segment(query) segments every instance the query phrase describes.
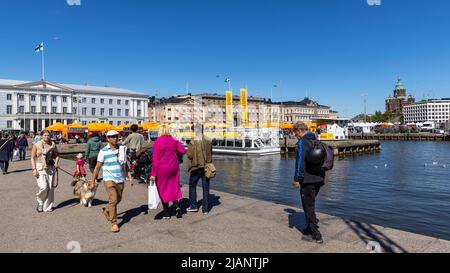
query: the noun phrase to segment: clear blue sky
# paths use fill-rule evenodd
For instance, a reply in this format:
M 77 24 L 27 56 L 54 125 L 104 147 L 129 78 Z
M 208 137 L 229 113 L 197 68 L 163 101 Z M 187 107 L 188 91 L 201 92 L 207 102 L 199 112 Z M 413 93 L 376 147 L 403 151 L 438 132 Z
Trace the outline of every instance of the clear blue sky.
M 65 0 L 17 0 L 0 2 L 0 79 L 40 80 L 40 56 L 33 51 L 38 42 L 44 41 L 46 46 L 46 79 L 66 83 L 86 83 L 122 87 L 153 94 L 158 89 L 163 96 L 185 93 L 187 81 L 191 92 L 225 92 L 224 77 L 231 77 L 234 90 L 247 85 L 252 95 L 270 97 L 270 89 L 274 82 L 280 81 L 279 88 L 274 91 L 274 100 L 286 99 L 301 100 L 308 91 L 309 96 L 347 116 L 363 112 L 363 94 L 368 93 L 368 113 L 384 109 L 384 99 L 393 91 L 397 75 L 401 76 L 409 92 L 421 100 L 424 95 L 431 97 L 450 97 L 450 0 L 381 0 L 381 6 L 369 6 L 365 0 L 150 0 L 81 0 L 81 6 L 69 6 Z

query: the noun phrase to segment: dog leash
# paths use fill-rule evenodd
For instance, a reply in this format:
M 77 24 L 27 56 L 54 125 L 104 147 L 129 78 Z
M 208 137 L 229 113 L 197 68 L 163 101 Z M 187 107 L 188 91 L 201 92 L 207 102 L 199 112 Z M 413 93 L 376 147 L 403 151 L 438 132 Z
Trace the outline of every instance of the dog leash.
M 73 174 L 72 174 L 65 170 L 60 167 L 57 169 L 60 170 L 70 176 L 73 177 Z

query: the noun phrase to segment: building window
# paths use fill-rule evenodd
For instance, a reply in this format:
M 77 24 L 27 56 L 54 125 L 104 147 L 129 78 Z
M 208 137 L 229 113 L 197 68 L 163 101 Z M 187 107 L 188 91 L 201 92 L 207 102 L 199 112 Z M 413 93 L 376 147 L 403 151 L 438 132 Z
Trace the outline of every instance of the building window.
M 63 107 L 63 114 L 67 114 L 67 107 Z
M 117 100 L 117 105 L 121 105 L 121 100 L 119 100 L 121 99 Z
M 82 98 L 82 103 L 86 103 L 87 99 L 86 98 Z
M 73 98 L 73 103 L 77 103 L 77 101 L 78 101 L 76 97 Z
M 109 109 L 109 116 L 113 116 L 113 109 Z
M 137 112 L 137 116 L 140 117 L 141 117 L 141 110 L 138 110 Z
M 12 121 L 7 121 L 7 129 L 12 129 Z
M 56 102 L 57 100 L 57 96 L 53 96 L 52 94 L 51 98 L 52 102 Z
M 112 125 L 113 125 L 113 121 L 109 121 L 109 124 Z
M 121 109 L 118 109 L 117 112 L 117 116 L 119 116 L 120 118 L 121 114 Z
M 87 111 L 87 109 L 88 108 L 84 107 L 82 109 L 82 115 L 85 116 Z
M 31 106 L 31 113 L 36 113 L 36 106 Z
M 63 96 L 62 99 L 63 103 L 66 103 L 67 101 L 67 97 Z
M 52 107 L 52 113 L 57 113 L 57 107 Z
M 73 107 L 72 113 L 77 113 L 77 107 Z
M 24 113 L 24 106 L 20 106 L 19 109 L 19 113 Z
M 119 127 L 121 125 L 121 121 L 118 121 L 117 124 Z
M 35 95 L 31 95 L 30 98 L 30 100 L 34 102 L 35 100 L 36 102 L 36 96 Z
M 103 116 L 104 116 L 105 112 L 105 110 L 106 109 L 102 108 L 100 110 L 100 115 Z
M 128 106 L 129 104 L 129 100 L 125 100 L 125 105 Z
M 12 100 L 12 94 L 7 94 L 7 100 L 10 101 Z
M 96 108 L 92 108 L 91 110 L 92 116 L 95 116 L 96 114 Z
M 92 98 L 91 101 L 92 104 L 95 104 L 96 103 L 96 99 L 94 98 Z
M 128 117 L 129 115 L 129 109 L 125 109 L 125 116 Z
M 106 100 L 102 99 L 100 101 L 101 104 L 104 104 L 104 101 Z
M 47 96 L 46 95 L 42 95 L 41 97 L 41 101 L 44 102 L 48 101 L 47 100 Z
M 7 105 L 7 114 L 10 115 L 12 114 L 12 105 Z
M 111 99 L 109 99 L 109 104 L 112 105 L 113 104 L 113 100 Z
M 20 94 L 19 97 L 19 101 L 24 101 L 24 95 Z
M 47 107 L 46 106 L 42 106 L 42 111 L 40 112 L 44 113 L 47 113 Z

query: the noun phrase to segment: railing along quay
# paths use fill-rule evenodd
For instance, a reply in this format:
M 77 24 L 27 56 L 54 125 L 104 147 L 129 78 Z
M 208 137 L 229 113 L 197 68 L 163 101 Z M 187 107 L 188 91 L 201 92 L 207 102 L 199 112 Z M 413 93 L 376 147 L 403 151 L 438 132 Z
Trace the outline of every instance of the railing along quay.
M 450 141 L 450 134 L 442 134 L 420 133 L 408 133 L 386 134 L 380 134 L 372 133 L 368 134 L 364 133 L 358 133 L 356 134 L 349 134 L 349 138 L 355 140 L 378 140 L 385 141 L 383 140 L 398 141 Z
M 362 153 L 377 152 L 381 151 L 381 144 L 379 140 L 339 140 L 335 141 L 322 141 L 326 144 L 332 148 L 335 156 L 341 156 L 357 154 Z M 281 153 L 293 153 L 295 152 L 298 139 L 294 137 L 287 137 L 281 140 L 280 139 Z

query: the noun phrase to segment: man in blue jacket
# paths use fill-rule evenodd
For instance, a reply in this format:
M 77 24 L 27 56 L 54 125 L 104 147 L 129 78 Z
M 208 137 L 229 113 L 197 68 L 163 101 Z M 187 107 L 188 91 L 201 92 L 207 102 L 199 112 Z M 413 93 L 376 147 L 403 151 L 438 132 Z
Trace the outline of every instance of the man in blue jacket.
M 325 172 L 323 169 L 321 164 L 313 164 L 308 161 L 308 157 L 314 148 L 314 143 L 317 139 L 315 133 L 309 132 L 306 124 L 302 122 L 299 122 L 294 125 L 293 129 L 294 133 L 299 139 L 297 146 L 297 153 L 295 173 L 293 186 L 297 189 L 301 187 L 301 198 L 306 220 L 307 227 L 302 231 L 303 235 L 302 239 L 306 241 L 322 244 L 323 242 L 322 236 L 319 231 L 318 220 L 315 211 L 315 199 L 324 183 L 325 177 Z

